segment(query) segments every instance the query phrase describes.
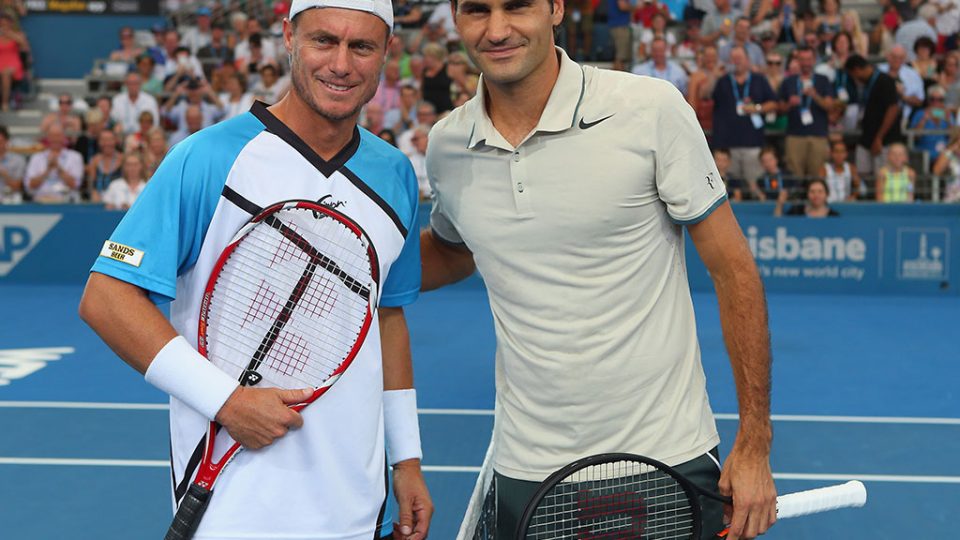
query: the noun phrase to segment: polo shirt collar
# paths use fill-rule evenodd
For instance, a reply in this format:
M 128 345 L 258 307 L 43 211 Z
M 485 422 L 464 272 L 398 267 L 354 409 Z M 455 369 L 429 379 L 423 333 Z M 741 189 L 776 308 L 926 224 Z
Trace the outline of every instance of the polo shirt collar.
M 577 113 L 584 94 L 584 74 L 581 66 L 569 58 L 559 46 L 556 50 L 560 63 L 559 74 L 540 119 L 533 132 L 561 132 L 574 127 Z M 482 144 L 510 149 L 511 147 L 495 128 L 486 111 L 486 99 L 483 75 L 481 75 L 478 85 L 472 113 L 474 121 L 467 147 L 472 149 Z

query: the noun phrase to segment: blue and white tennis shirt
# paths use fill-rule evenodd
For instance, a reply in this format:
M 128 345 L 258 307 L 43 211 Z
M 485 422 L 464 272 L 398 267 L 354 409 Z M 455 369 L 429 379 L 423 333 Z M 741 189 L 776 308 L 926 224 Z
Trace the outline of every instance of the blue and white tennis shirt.
M 199 132 L 174 147 L 110 238 L 117 249 L 133 248 L 125 263 L 111 258 L 108 245 L 91 269 L 146 289 L 155 303 L 171 302 L 170 319 L 177 331 L 196 347 L 200 301 L 214 263 L 237 231 L 262 208 L 284 200 L 307 199 L 331 206 L 356 221 L 369 236 L 377 252 L 381 278 L 380 306 L 393 307 L 409 304 L 417 298 L 420 287 L 417 181 L 409 161 L 397 150 L 365 130 L 357 129 L 351 142 L 331 161 L 325 161 L 258 102 L 249 112 Z M 383 515 L 387 496 L 382 413 L 382 369 L 379 327 L 374 323 L 357 357 L 337 385 L 304 412 L 304 428 L 291 432 L 264 450 L 241 452 L 218 480 L 210 505 L 197 533 L 197 539 L 376 539 L 378 526 L 385 521 L 384 532 L 392 525 Z M 209 421 L 173 397 L 170 414 L 173 483 L 178 500 L 186 490 L 201 458 L 199 447 Z

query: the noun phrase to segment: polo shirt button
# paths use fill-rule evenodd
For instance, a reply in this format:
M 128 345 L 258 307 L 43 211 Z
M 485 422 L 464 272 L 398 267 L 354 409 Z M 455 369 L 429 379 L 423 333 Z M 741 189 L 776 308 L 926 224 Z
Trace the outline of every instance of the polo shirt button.
M 517 188 L 518 192 L 522 193 L 524 190 L 524 188 L 522 182 L 517 182 Z
M 519 163 L 520 157 L 519 151 L 515 151 L 514 154 L 514 161 Z

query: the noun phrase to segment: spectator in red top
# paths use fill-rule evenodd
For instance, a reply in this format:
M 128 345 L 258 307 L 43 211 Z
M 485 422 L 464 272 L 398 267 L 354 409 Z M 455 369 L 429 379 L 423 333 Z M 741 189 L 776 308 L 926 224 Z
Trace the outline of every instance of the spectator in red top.
M 29 44 L 24 33 L 14 28 L 12 15 L 5 11 L 0 11 L 0 110 L 7 111 L 9 107 L 13 83 L 22 80 L 24 75 L 24 68 L 21 57 L 21 53 L 29 51 Z

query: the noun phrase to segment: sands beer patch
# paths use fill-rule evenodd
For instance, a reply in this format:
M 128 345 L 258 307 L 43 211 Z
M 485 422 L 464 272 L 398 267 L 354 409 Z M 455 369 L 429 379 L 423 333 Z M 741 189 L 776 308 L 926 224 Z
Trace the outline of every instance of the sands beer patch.
M 138 267 L 140 266 L 144 253 L 143 251 L 123 245 L 109 240 L 105 242 L 99 256 L 105 257 Z

